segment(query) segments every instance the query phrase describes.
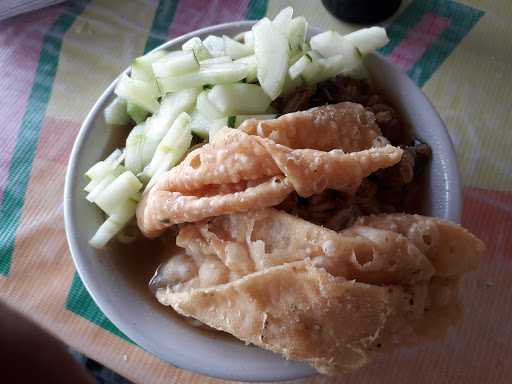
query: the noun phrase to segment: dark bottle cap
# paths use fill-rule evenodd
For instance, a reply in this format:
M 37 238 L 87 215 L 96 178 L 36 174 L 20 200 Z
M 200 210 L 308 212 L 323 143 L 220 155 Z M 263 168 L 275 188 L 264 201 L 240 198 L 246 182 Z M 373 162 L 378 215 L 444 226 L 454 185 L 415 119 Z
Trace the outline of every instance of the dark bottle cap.
M 396 12 L 400 5 L 401 0 L 322 0 L 322 2 L 329 12 L 330 12 L 339 19 L 346 22 L 360 24 L 372 24 L 380 22 L 388 18 Z

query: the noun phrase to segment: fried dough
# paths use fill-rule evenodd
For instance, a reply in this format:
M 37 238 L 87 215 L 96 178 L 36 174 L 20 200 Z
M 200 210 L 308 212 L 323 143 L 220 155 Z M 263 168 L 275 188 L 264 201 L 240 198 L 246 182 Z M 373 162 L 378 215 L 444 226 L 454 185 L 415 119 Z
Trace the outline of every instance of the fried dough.
M 156 297 L 162 304 L 172 306 L 178 313 L 198 320 L 216 329 L 228 332 L 244 341 L 281 354 L 287 358 L 311 363 L 319 372 L 334 375 L 361 367 L 371 361 L 377 353 L 443 336 L 451 325 L 457 324 L 461 317 L 461 308 L 457 295 L 462 275 L 475 267 L 484 247 L 478 239 L 467 231 L 446 221 L 417 215 L 386 215 L 361 218 L 356 225 L 338 233 L 274 209 L 263 209 L 218 217 L 211 220 L 182 225 L 175 243 L 184 249 L 177 261 L 170 260 L 179 271 L 156 291 Z M 429 234 L 432 238 L 425 244 L 424 234 Z
M 226 128 L 224 132 L 216 136 L 214 141 L 190 153 L 181 164 L 164 174 L 150 191 L 144 197 L 137 210 L 138 226 L 147 237 L 155 237 L 165 228 L 179 223 L 199 221 L 205 218 L 277 205 L 292 191 L 296 190 L 299 195 L 306 197 L 328 188 L 349 192 L 354 192 L 365 177 L 377 170 L 391 166 L 400 161 L 402 150 L 390 145 L 346 154 L 340 149 L 327 152 L 309 149 L 292 149 L 276 143 L 268 139 L 250 135 L 240 131 Z
M 329 151 L 335 149 L 341 149 L 345 152 L 356 152 L 372 147 L 377 137 L 382 137 L 380 129 L 376 123 L 374 114 L 366 109 L 362 105 L 349 102 L 344 102 L 336 104 L 323 106 L 303 111 L 285 114 L 276 119 L 260 121 L 253 119 L 245 120 L 238 129 L 249 134 L 268 138 L 276 143 L 281 144 L 293 149 L 313 149 L 323 151 Z

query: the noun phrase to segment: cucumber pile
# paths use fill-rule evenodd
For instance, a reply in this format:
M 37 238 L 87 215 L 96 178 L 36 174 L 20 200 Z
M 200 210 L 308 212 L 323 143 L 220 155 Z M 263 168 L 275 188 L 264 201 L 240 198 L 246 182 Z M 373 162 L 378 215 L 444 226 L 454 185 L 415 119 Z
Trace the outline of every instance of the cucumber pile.
M 184 43 L 181 50 L 170 52 L 163 50 L 154 51 L 134 60 L 129 75 L 123 74 L 118 81 L 115 90 L 116 97 L 104 111 L 105 122 L 111 126 L 132 126 L 127 138 L 125 148 L 116 150 L 106 159 L 92 166 L 84 175 L 90 180 L 85 189 L 89 201 L 96 204 L 108 217 L 90 241 L 91 246 L 101 248 L 122 231 L 125 226 L 133 220 L 136 206 L 143 192 L 149 189 L 162 174 L 180 162 L 194 142 L 207 141 L 216 130 L 226 126 L 236 128 L 245 120 L 251 118 L 262 120 L 276 118 L 271 102 L 277 98 L 290 93 L 299 87 L 310 86 L 338 75 L 357 76 L 365 72 L 361 62 L 365 55 L 385 45 L 389 41 L 385 29 L 378 27 L 365 28 L 343 36 L 334 31 L 323 32 L 306 41 L 308 23 L 303 16 L 293 18 L 293 8 L 287 7 L 278 13 L 273 20 L 265 18 L 256 23 L 251 29 L 234 37 L 211 35 L 202 40 L 196 36 Z

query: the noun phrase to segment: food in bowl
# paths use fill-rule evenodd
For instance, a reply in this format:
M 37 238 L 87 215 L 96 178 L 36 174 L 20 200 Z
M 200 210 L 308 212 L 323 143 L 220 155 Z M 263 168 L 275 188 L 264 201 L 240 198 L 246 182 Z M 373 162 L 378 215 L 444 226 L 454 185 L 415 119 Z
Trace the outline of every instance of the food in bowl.
M 173 242 L 179 247 L 167 247 L 168 261 L 159 268 L 151 286 L 159 302 L 190 318 L 291 359 L 308 362 L 321 373 L 336 374 L 362 367 L 382 352 L 444 334 L 461 317 L 457 294 L 462 275 L 476 267 L 484 244 L 465 229 L 443 220 L 416 215 L 422 169 L 430 158 L 430 146 L 407 137 L 404 124 L 392 106 L 368 84 L 361 57 L 388 42 L 384 29 L 374 27 L 343 36 L 329 30 L 305 42 L 307 24 L 304 18 L 293 18 L 289 7 L 271 20 L 265 19 L 237 38 L 211 36 L 186 42 L 182 51 L 168 53 L 157 51 L 135 60 L 130 75 L 123 75 L 116 86 L 117 97 L 105 111 L 105 119 L 113 125 L 134 125 L 123 148 L 88 170 L 88 198 L 109 216 L 90 242 L 92 246 L 103 247 L 114 237 L 122 241 L 136 241 L 138 230 L 146 237 Z

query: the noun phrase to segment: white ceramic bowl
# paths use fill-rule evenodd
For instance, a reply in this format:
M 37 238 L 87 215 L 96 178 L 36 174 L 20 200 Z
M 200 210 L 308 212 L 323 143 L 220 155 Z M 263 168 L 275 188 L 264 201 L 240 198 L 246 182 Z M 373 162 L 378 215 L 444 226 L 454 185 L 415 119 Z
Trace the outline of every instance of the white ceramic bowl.
M 171 310 L 158 304 L 145 285 L 152 273 L 142 261 L 153 256 L 142 252 L 135 256 L 126 257 L 118 246 L 103 250 L 96 250 L 88 245 L 88 241 L 101 223 L 102 218 L 98 211 L 85 200 L 83 174 L 93 164 L 106 156 L 120 141 L 121 130 L 112 130 L 105 126 L 102 112 L 113 97 L 114 81 L 97 101 L 84 121 L 73 148 L 66 175 L 64 202 L 65 224 L 70 249 L 77 269 L 87 289 L 100 308 L 117 327 L 140 346 L 175 366 L 217 378 L 248 381 L 271 381 L 295 379 L 314 374 L 314 370 L 307 365 L 288 361 L 276 355 L 252 346 L 247 346 L 233 339 L 198 330 L 179 319 Z M 378 55 L 370 55 L 366 60 L 366 64 L 377 86 L 394 104 L 400 111 L 404 119 L 409 122 L 414 134 L 430 144 L 433 149 L 433 159 L 429 169 L 429 176 L 424 213 L 456 221 L 460 219 L 461 199 L 457 161 L 449 136 L 440 118 L 424 94 L 405 74 Z M 170 41 L 158 48 L 178 49 L 184 41 L 194 36 L 204 37 L 210 34 L 233 36 L 242 31 L 250 29 L 253 22 L 247 21 L 219 25 L 193 32 Z M 321 32 L 316 28 L 311 28 L 310 34 Z

